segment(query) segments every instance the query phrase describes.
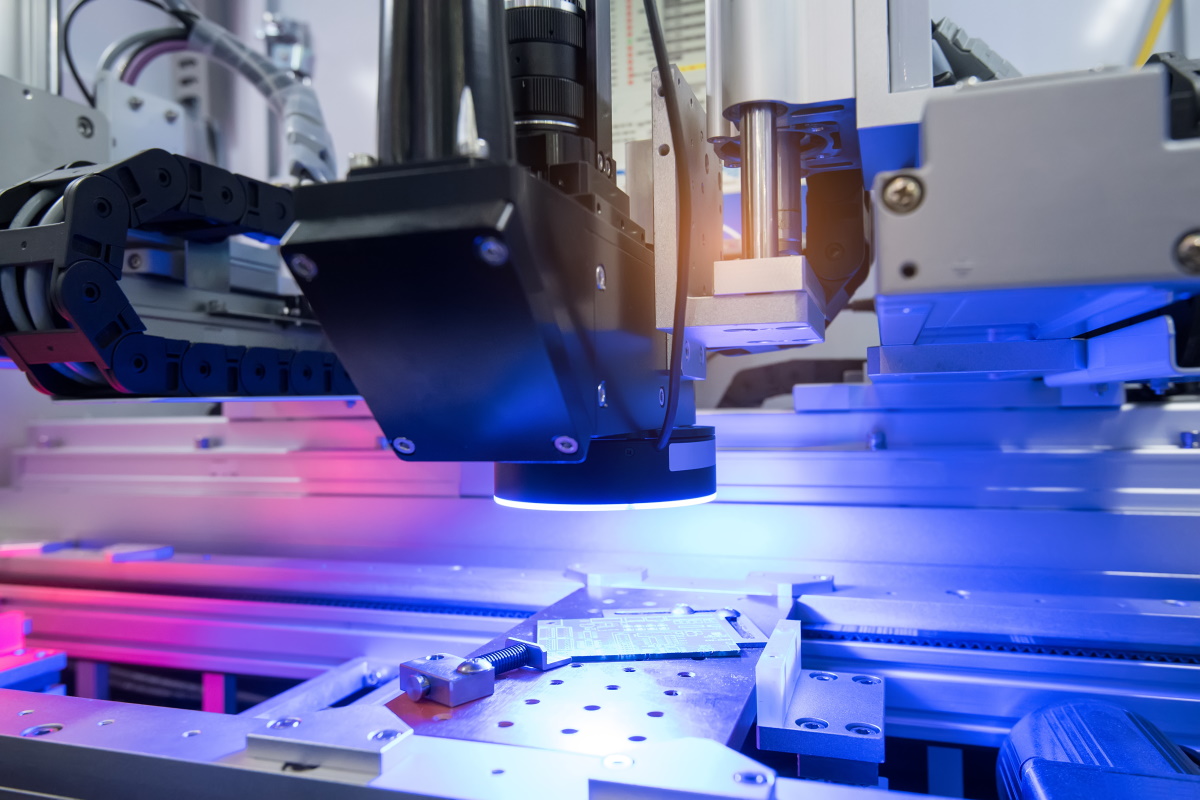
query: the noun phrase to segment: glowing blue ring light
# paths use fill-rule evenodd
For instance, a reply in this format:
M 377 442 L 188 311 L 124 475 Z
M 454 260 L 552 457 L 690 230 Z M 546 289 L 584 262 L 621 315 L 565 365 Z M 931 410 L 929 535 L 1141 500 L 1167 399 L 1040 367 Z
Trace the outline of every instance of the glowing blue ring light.
M 495 502 L 511 508 L 546 510 L 638 510 L 694 505 L 711 501 L 716 498 L 716 457 L 714 428 L 706 426 L 688 426 L 675 429 L 667 448 L 657 449 L 657 436 L 651 433 L 633 436 L 596 438 L 590 441 L 585 461 L 577 463 L 498 463 L 495 467 Z

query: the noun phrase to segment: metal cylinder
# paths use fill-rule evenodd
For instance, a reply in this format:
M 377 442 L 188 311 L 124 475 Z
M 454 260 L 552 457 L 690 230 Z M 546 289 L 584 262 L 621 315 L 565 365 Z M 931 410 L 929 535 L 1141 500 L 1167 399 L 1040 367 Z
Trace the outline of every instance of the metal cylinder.
M 776 105 L 769 103 L 754 103 L 741 106 L 742 165 L 741 169 L 743 258 L 773 258 L 778 252 L 778 195 L 776 175 L 777 146 L 776 117 Z
M 801 131 L 777 131 L 777 144 L 778 222 L 778 255 L 801 255 L 803 251 L 803 177 L 801 161 L 803 148 L 808 136 Z
M 470 104 L 478 137 L 485 141 L 492 161 L 511 161 L 513 157 L 512 110 L 506 65 L 503 6 L 486 0 L 383 0 L 381 21 L 378 136 L 379 162 L 386 165 L 447 159 L 460 156 L 459 117 Z M 463 90 L 470 87 L 469 98 Z

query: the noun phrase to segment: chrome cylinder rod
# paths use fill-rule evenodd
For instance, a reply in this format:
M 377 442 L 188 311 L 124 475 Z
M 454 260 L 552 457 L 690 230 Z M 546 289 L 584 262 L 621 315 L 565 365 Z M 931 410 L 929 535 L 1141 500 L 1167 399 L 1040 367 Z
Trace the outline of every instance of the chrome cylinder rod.
M 779 234 L 778 223 L 777 156 L 776 107 L 769 103 L 751 103 L 741 107 L 742 166 L 741 170 L 743 258 L 769 258 L 777 255 Z

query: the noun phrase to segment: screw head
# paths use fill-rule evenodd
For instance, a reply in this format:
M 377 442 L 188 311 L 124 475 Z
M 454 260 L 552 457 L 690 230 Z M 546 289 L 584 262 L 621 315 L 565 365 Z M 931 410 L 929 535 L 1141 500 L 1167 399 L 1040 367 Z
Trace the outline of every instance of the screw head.
M 485 263 L 493 267 L 499 267 L 508 261 L 509 255 L 509 248 L 497 238 L 489 236 L 476 239 L 476 248 L 479 258 Z
M 565 454 L 573 454 L 578 452 L 579 447 L 578 443 L 574 438 L 567 436 L 559 436 L 554 439 L 554 445 L 556 449 Z
M 77 120 L 77 132 L 84 138 L 92 138 L 95 132 L 94 124 L 91 119 L 85 116 L 80 116 Z
M 179 118 L 179 113 L 173 109 L 167 109 L 164 113 L 164 118 L 168 124 L 174 124 Z
M 369 168 L 376 166 L 378 162 L 375 156 L 367 153 L 351 153 L 349 157 L 349 169 L 356 169 Z
M 392 440 L 392 448 L 401 454 L 409 455 L 415 452 L 415 443 L 409 439 L 404 437 L 397 437 Z
M 374 741 L 390 741 L 400 737 L 400 731 L 393 729 L 381 729 L 373 732 L 369 734 L 368 739 Z
M 924 186 L 917 178 L 906 175 L 900 175 L 889 180 L 883 189 L 882 201 L 889 210 L 899 214 L 906 214 L 916 210 L 922 203 L 924 196 Z
M 660 387 L 658 391 L 658 400 L 660 407 L 664 407 L 666 402 L 666 393 L 664 388 Z
M 135 111 L 139 110 L 144 104 L 144 102 L 140 97 L 135 96 L 128 98 L 128 104 L 131 109 Z
M 289 729 L 298 727 L 301 723 L 301 719 L 294 717 L 286 717 L 273 720 L 267 726 L 272 729 Z
M 602 291 L 606 291 L 606 271 L 604 265 L 598 265 L 595 270 L 596 286 L 597 290 Z
M 135 270 L 140 269 L 143 264 L 143 256 L 139 253 L 131 253 L 128 259 L 128 265 L 130 269 Z
M 606 381 L 601 381 L 597 387 L 597 401 L 599 407 L 607 407 Z
M 602 764 L 605 768 L 615 770 L 626 769 L 632 766 L 634 762 L 632 758 L 627 755 L 621 754 L 608 755 L 603 759 Z
M 467 675 L 476 674 L 489 671 L 494 669 L 493 664 L 482 658 L 473 658 L 465 661 L 458 666 L 455 671 L 460 674 Z
M 298 253 L 292 256 L 289 261 L 290 266 L 294 275 L 299 278 L 305 281 L 312 281 L 318 275 L 318 268 L 316 263 L 306 255 Z
M 743 771 L 734 774 L 733 778 L 735 782 L 746 784 L 763 785 L 769 782 L 768 776 L 763 773 L 751 771 Z
M 1176 249 L 1176 255 L 1179 265 L 1183 271 L 1189 274 L 1200 274 L 1200 231 L 1193 231 L 1183 236 L 1178 243 Z
M 420 700 L 428 694 L 431 688 L 431 684 L 429 680 L 426 676 L 414 673 L 409 673 L 401 678 L 401 686 L 406 694 L 411 700 L 416 701 Z

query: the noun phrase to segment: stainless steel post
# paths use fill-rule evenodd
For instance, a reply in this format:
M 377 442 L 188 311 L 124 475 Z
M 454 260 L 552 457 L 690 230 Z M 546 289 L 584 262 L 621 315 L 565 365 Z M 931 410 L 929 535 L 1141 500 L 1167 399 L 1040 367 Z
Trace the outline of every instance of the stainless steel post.
M 802 147 L 807 135 L 797 131 L 779 131 L 777 135 L 777 167 L 776 178 L 778 185 L 778 255 L 801 255 L 803 251 L 803 187 L 801 161 Z
M 778 201 L 776 171 L 777 134 L 775 121 L 777 108 L 772 103 L 751 103 L 741 107 L 742 165 L 741 169 L 743 258 L 767 258 L 776 256 L 778 249 Z

